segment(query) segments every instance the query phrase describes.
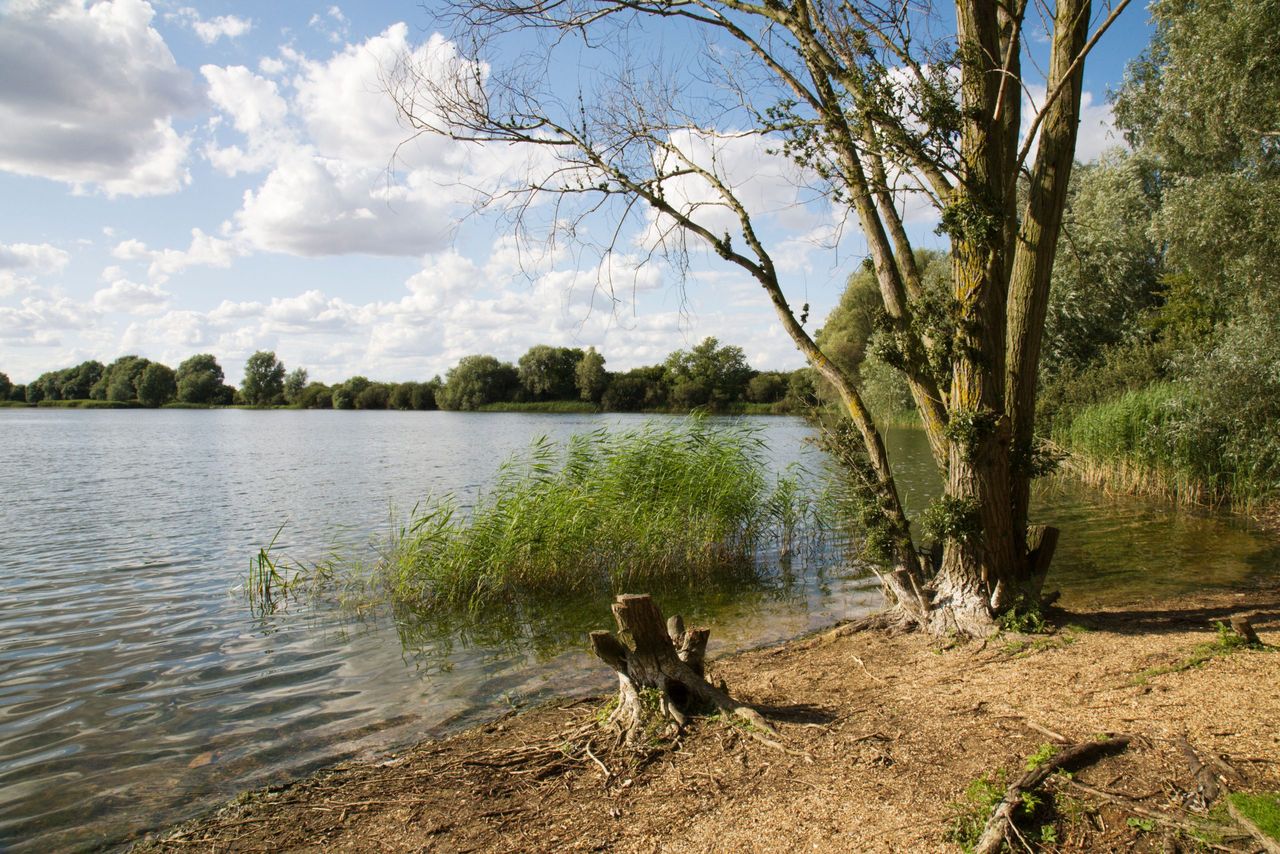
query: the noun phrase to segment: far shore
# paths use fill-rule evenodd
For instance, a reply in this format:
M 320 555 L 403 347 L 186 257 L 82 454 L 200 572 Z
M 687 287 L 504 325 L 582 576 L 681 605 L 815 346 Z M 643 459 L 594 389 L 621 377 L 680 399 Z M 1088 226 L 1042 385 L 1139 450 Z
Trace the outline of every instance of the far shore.
M 738 727 L 718 719 L 697 718 L 681 738 L 636 754 L 613 748 L 603 731 L 571 746 L 565 733 L 598 720 L 606 698 L 566 698 L 372 761 L 343 764 L 279 788 L 247 793 L 208 815 L 141 840 L 136 851 L 801 851 L 955 851 L 983 822 L 1006 785 L 1065 744 L 1124 734 L 1129 746 L 1066 777 L 1052 777 L 1014 827 L 1026 851 L 1249 851 L 1261 848 L 1228 814 L 1229 793 L 1280 792 L 1280 585 L 1273 567 L 1269 580 L 1245 589 L 1054 612 L 1047 634 L 1001 634 L 984 642 L 948 643 L 917 635 L 822 633 L 716 660 L 710 672 L 740 698 L 762 709 L 779 728 L 784 751 L 764 746 Z M 1226 621 L 1247 614 L 1266 647 L 1258 649 L 1223 644 Z M 1221 792 L 1209 800 L 1188 751 L 1222 773 Z

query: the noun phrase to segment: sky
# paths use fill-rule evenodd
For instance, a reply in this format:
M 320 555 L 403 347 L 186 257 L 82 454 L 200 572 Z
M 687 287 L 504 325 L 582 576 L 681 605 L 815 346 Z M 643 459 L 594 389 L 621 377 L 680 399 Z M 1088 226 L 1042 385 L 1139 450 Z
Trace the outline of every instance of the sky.
M 194 353 L 212 352 L 235 382 L 248 355 L 262 349 L 328 383 L 359 374 L 386 381 L 423 380 L 444 372 L 466 354 L 489 353 L 512 362 L 533 344 L 598 348 L 614 371 L 656 362 L 709 336 L 740 346 L 757 369 L 793 369 L 804 362 L 776 322 L 763 291 L 744 274 L 703 253 L 694 253 L 684 276 L 648 258 L 645 229 L 626 234 L 607 262 L 588 249 L 609 225 L 549 244 L 516 240 L 509 216 L 476 210 L 477 190 L 500 185 L 531 162 L 527 152 L 409 135 L 383 83 L 397 56 L 434 62 L 451 48 L 429 10 L 411 0 L 337 5 L 289 0 L 267 3 L 164 0 L 0 0 L 0 324 L 0 369 L 16 383 L 93 357 L 105 362 L 131 352 L 175 366 Z M 826 201 L 807 195 L 792 166 L 750 141 L 689 139 L 689 146 L 708 145 L 758 214 L 793 305 L 810 304 L 811 331 L 835 304 L 847 276 L 866 253 L 861 238 Z M 1078 158 L 1087 161 L 1119 143 L 1106 97 L 1150 37 L 1145 11 L 1134 5 L 1104 37 L 1087 64 Z M 908 211 L 913 237 L 935 241 L 931 211 Z M 581 66 L 561 71 L 568 89 L 603 70 Z M 702 44 L 636 45 L 636 49 L 698 52 Z M 1044 35 L 1030 32 L 1030 51 Z

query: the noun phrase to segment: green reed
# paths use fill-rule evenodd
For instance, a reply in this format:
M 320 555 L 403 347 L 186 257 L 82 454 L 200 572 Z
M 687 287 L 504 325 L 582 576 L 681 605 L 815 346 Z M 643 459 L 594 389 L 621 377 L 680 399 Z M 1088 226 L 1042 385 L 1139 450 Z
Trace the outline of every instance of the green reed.
M 761 544 L 776 540 L 785 550 L 812 520 L 805 494 L 793 474 L 771 481 L 765 472 L 763 443 L 752 429 L 734 425 L 713 425 L 696 417 L 676 427 L 650 425 L 620 432 L 600 430 L 574 436 L 562 445 L 542 437 L 500 467 L 492 484 L 467 513 L 451 495 L 419 503 L 380 546 L 372 580 L 383 585 L 392 601 L 404 605 L 443 603 L 476 607 L 522 595 L 633 589 L 662 579 L 688 581 L 751 565 Z

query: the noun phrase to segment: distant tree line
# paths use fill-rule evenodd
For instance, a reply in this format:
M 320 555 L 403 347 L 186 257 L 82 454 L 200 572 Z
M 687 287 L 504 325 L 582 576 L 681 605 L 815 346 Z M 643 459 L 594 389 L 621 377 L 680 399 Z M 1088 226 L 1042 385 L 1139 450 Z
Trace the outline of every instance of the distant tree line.
M 248 359 L 239 389 L 226 383 L 223 370 L 212 354 L 198 354 L 182 362 L 177 369 L 135 355 L 124 356 L 108 364 L 92 361 L 46 373 L 26 385 L 16 385 L 0 372 L 0 399 L 37 404 L 44 402 L 92 400 L 147 407 L 181 404 L 197 406 L 284 406 L 309 409 L 475 410 L 506 405 L 551 405 L 562 402 L 614 411 L 687 411 L 698 408 L 726 412 L 752 404 L 757 411 L 800 412 L 815 396 L 811 371 L 756 371 L 748 365 L 743 350 L 709 337 L 689 350 L 675 350 L 662 363 L 621 372 L 607 371 L 605 358 L 597 350 L 535 345 L 513 365 L 486 354 L 463 357 L 446 375 L 423 382 L 381 383 L 360 375 L 332 385 L 310 380 L 305 367 L 288 371 L 273 351 L 258 351 Z

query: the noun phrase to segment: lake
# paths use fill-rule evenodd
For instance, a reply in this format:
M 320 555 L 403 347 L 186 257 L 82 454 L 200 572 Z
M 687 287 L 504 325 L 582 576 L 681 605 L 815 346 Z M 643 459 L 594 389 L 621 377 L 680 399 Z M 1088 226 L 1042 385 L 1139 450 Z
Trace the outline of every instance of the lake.
M 515 609 L 498 619 L 470 620 L 443 614 L 396 620 L 378 608 L 356 611 L 319 602 L 263 616 L 251 610 L 242 589 L 250 559 L 283 524 L 277 545 L 288 556 L 317 559 L 333 544 L 358 549 L 400 513 L 434 492 L 474 499 L 501 461 L 540 435 L 560 438 L 602 426 L 638 425 L 645 416 L 292 411 L 90 411 L 3 409 L 0 413 L 0 581 L 0 851 L 78 850 L 114 845 L 207 808 L 243 789 L 273 783 L 352 756 L 366 756 L 553 694 L 604 690 L 612 677 L 584 651 L 587 630 L 612 627 L 606 599 Z M 1069 604 L 1240 583 L 1278 566 L 1280 545 L 1227 518 L 1175 512 L 1161 503 L 1103 496 L 1061 483 L 1039 491 L 1035 515 L 1064 529 L 1053 577 Z M 651 590 L 661 605 L 712 628 L 712 654 L 777 640 L 877 607 L 875 584 L 821 551 L 772 572 L 763 584 L 728 583 L 697 591 Z M 799 418 L 746 418 L 762 434 L 776 470 L 796 462 L 819 472 L 823 458 L 803 441 L 811 431 Z M 937 489 L 920 433 L 899 429 L 889 436 L 904 491 L 917 508 Z

